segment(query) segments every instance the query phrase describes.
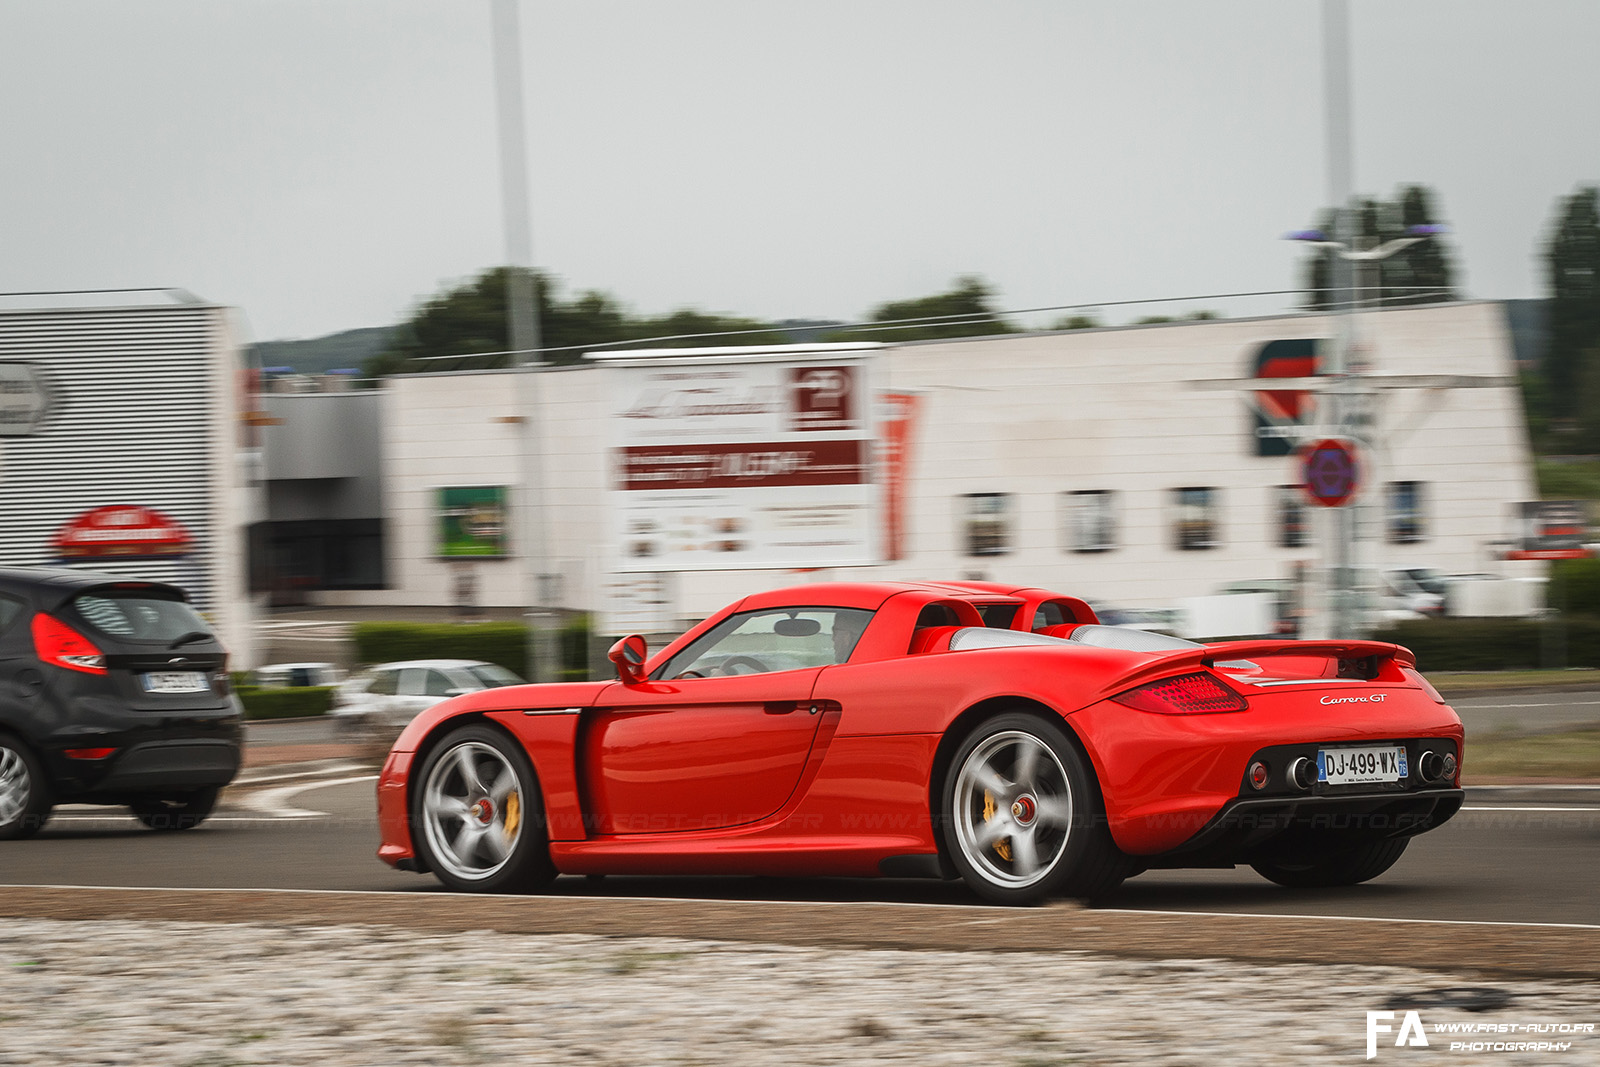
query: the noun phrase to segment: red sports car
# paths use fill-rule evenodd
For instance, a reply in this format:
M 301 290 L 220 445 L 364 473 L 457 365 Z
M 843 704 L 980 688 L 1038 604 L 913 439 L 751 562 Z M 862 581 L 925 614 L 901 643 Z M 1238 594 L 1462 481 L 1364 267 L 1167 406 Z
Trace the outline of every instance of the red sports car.
M 610 652 L 620 680 L 500 688 L 452 698 L 417 717 L 394 744 L 377 785 L 383 860 L 404 870 L 429 871 L 454 890 L 534 891 L 561 874 L 694 874 L 960 877 L 984 899 L 1016 904 L 1056 895 L 1099 897 L 1142 869 L 1250 865 L 1273 882 L 1296 887 L 1358 884 L 1390 868 L 1413 836 L 1443 823 L 1459 809 L 1462 724 L 1400 646 L 1376 642 L 1263 640 L 1208 645 L 1100 624 L 1083 600 L 1042 590 L 965 582 L 814 584 L 745 597 L 650 656 L 640 636 L 622 639 Z

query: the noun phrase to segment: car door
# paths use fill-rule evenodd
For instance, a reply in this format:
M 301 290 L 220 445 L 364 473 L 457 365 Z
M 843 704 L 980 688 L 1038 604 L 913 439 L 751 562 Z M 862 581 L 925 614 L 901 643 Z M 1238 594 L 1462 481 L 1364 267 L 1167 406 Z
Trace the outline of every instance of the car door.
M 16 728 L 31 727 L 33 717 L 39 713 L 39 699 L 44 680 L 26 623 L 30 613 L 25 603 L 18 597 L 0 593 L 0 724 L 8 724 Z
M 585 717 L 580 759 L 588 810 L 601 834 L 695 832 L 753 823 L 776 813 L 791 796 L 805 768 L 820 717 L 809 698 L 822 667 L 846 658 L 870 613 L 848 609 L 787 609 L 734 616 L 655 671 L 656 676 L 640 685 L 612 684 Z M 851 613 L 838 629 L 854 628 L 840 655 L 834 641 L 835 610 Z

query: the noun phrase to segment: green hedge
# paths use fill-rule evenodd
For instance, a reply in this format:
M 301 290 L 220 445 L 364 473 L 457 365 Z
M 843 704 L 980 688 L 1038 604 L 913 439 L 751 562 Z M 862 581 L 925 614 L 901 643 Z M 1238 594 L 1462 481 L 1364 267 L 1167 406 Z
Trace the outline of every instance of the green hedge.
M 1547 592 L 1547 603 L 1553 608 L 1577 614 L 1600 614 L 1600 559 L 1556 560 L 1551 569 L 1550 582 Z
M 1544 667 L 1600 667 L 1600 618 L 1580 614 L 1542 620 L 1519 618 L 1448 618 L 1404 621 L 1374 633 L 1373 638 L 1406 646 L 1416 654 L 1419 669 L 1477 671 L 1532 669 Z
M 521 623 L 442 623 L 383 622 L 358 624 L 353 630 L 357 660 L 366 664 L 432 658 L 470 659 L 495 663 L 523 677 L 528 677 L 527 657 L 528 627 Z M 559 630 L 562 679 L 581 680 L 589 678 L 590 617 L 578 615 Z
M 325 715 L 332 705 L 333 687 L 261 688 L 245 686 L 237 688 L 236 692 L 244 708 L 244 717 L 251 720 L 307 717 Z

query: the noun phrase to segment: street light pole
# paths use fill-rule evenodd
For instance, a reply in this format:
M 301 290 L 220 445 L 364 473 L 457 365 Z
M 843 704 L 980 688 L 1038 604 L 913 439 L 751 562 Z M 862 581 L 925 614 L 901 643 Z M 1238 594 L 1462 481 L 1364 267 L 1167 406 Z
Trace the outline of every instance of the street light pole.
M 555 600 L 548 575 L 548 534 L 544 524 L 541 377 L 538 371 L 540 335 L 536 285 L 532 270 L 532 250 L 518 0 L 492 0 L 492 16 L 502 194 L 507 260 L 506 294 L 509 339 L 515 368 L 516 420 L 521 485 L 518 512 L 518 553 L 523 565 L 524 601 L 528 626 L 527 656 L 529 681 L 555 681 L 554 660 L 550 649 L 548 608 Z

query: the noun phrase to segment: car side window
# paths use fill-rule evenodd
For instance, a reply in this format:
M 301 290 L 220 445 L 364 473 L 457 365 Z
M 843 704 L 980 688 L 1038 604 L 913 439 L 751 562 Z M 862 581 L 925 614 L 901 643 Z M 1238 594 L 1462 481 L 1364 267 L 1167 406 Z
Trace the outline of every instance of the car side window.
M 454 685 L 450 679 L 442 672 L 437 670 L 428 670 L 426 680 L 424 695 L 441 697 L 450 696 L 452 688 L 462 688 Z
M 372 682 L 367 688 L 367 692 L 376 695 L 396 695 L 396 671 L 390 670 L 381 670 L 374 673 Z
M 846 662 L 874 613 L 862 609 L 805 607 L 754 611 L 731 616 L 674 656 L 654 677 L 668 679 L 756 674 L 831 665 Z
M 398 688 L 399 695 L 412 696 L 425 695 L 425 676 L 427 672 L 424 668 L 404 668 L 399 671 Z
M 1032 629 L 1037 630 L 1052 626 L 1064 625 L 1067 620 L 1059 602 L 1049 601 L 1039 605 L 1032 622 Z
M 0 633 L 5 632 L 23 611 L 24 606 L 21 601 L 6 595 L 0 595 Z

